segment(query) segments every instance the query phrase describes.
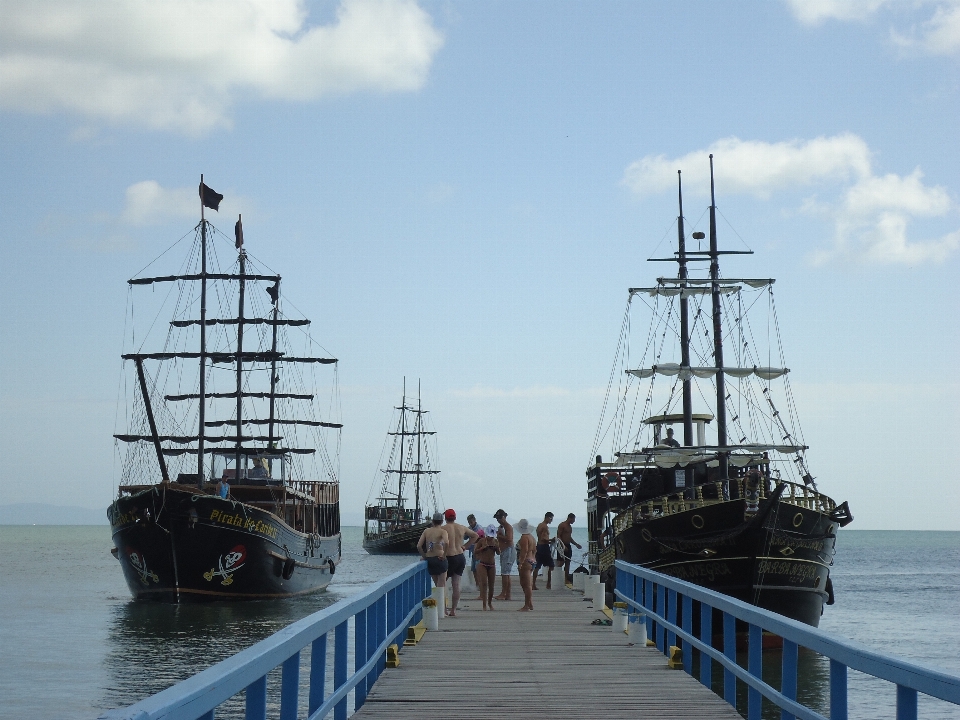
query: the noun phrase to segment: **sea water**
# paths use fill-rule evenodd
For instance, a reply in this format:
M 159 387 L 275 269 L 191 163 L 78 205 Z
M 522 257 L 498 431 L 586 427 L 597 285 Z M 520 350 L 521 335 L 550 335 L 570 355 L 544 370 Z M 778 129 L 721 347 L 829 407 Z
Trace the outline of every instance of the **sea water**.
M 372 556 L 361 549 L 361 528 L 343 528 L 343 561 L 327 592 L 286 600 L 178 606 L 132 602 L 116 559 L 109 553 L 112 543 L 107 526 L 0 526 L 0 718 L 92 718 L 110 708 L 128 705 L 161 690 L 257 642 L 289 624 L 354 593 L 411 563 L 416 556 Z M 826 609 L 820 628 L 877 649 L 960 676 L 960 533 L 841 531 L 833 576 L 838 603 Z M 895 690 L 892 685 L 850 672 L 850 718 L 870 719 L 894 716 Z M 817 709 L 825 710 L 828 702 L 828 662 L 812 654 L 801 656 L 803 696 Z M 920 696 L 920 718 L 960 718 L 960 708 Z M 777 652 L 766 652 L 764 674 L 773 679 L 777 673 Z M 574 537 L 585 546 L 585 528 L 574 528 Z

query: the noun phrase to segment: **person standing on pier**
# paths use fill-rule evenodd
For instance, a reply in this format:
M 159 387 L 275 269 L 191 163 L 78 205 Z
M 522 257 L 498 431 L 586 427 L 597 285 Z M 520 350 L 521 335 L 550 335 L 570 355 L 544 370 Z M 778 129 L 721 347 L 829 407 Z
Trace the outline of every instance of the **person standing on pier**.
M 534 571 L 536 546 L 529 522 L 525 519 L 521 519 L 515 528 L 521 535 L 518 546 L 520 584 L 524 594 L 524 604 L 519 611 L 533 611 L 532 599 L 533 595 L 532 579 Z
M 435 586 L 440 587 L 445 586 L 448 567 L 446 556 L 446 549 L 448 542 L 447 534 L 442 525 L 443 517 L 439 512 L 435 512 L 432 517 L 432 526 L 423 531 L 418 541 L 417 549 L 423 559 L 427 561 L 428 571 L 433 579 Z
M 452 599 L 450 611 L 445 611 L 448 616 L 455 617 L 460 597 L 460 581 L 466 566 L 464 550 L 477 541 L 479 535 L 469 528 L 455 522 L 457 513 L 452 509 L 447 509 L 444 514 L 446 522 L 443 528 L 447 534 L 447 546 L 446 550 L 448 567 L 447 571 L 452 583 Z
M 479 580 L 477 570 L 477 559 L 475 553 L 475 546 L 469 546 L 468 550 L 471 560 L 471 565 L 470 569 L 476 585 L 479 589 Z M 481 527 L 477 521 L 474 514 L 467 515 L 467 525 L 472 531 L 476 532 L 482 536 L 482 533 L 480 533 Z
M 505 510 L 499 509 L 494 516 L 498 523 L 497 536 L 500 558 L 501 586 L 501 592 L 495 599 L 507 601 L 511 600 L 511 576 L 517 557 L 514 542 L 514 527 L 506 521 L 508 514 Z
M 477 562 L 477 569 L 478 583 L 483 610 L 493 610 L 492 602 L 496 573 L 496 556 L 499 552 L 498 541 L 496 537 L 496 526 L 491 524 L 486 529 L 478 528 L 480 538 L 474 546 L 473 554 Z
M 573 579 L 570 573 L 570 566 L 572 558 L 572 545 L 576 545 L 577 548 L 582 550 L 582 546 L 572 538 L 572 525 L 576 519 L 575 514 L 570 513 L 565 521 L 559 523 L 557 530 L 557 537 L 563 544 L 563 551 L 564 575 L 566 583 L 572 583 Z
M 553 512 L 546 512 L 544 519 L 537 527 L 536 563 L 533 578 L 533 590 L 537 590 L 536 582 L 539 571 L 541 567 L 547 567 L 552 570 L 555 566 L 551 550 L 551 542 L 549 525 L 551 524 L 554 517 Z M 546 589 L 551 589 L 551 574 L 548 569 Z

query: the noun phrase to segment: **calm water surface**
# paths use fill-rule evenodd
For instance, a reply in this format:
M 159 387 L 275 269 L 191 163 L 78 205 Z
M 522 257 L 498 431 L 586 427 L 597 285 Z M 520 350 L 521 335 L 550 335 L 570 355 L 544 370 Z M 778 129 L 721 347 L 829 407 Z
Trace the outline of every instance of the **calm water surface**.
M 109 708 L 127 705 L 165 688 L 409 564 L 413 557 L 370 556 L 360 548 L 360 528 L 344 528 L 344 560 L 329 591 L 293 600 L 175 606 L 132 602 L 115 559 L 108 527 L 0 526 L 0 718 L 92 718 Z M 960 676 L 960 533 L 842 531 L 834 573 L 837 604 L 826 611 L 821 629 Z M 850 718 L 894 717 L 895 690 L 888 684 L 850 673 Z M 821 658 L 807 653 L 800 658 L 805 678 L 800 692 L 812 706 L 827 708 L 828 666 Z M 960 708 L 921 698 L 920 718 L 960 720 Z M 765 653 L 765 678 L 777 678 L 779 657 L 776 651 Z M 217 717 L 231 715 L 231 707 Z

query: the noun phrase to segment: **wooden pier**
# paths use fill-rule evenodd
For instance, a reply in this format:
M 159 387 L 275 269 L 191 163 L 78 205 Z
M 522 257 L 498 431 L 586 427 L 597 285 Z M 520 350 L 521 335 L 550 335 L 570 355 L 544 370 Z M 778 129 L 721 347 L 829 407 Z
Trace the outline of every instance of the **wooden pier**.
M 439 632 L 427 632 L 416 646 L 402 649 L 399 668 L 386 669 L 369 691 L 364 705 L 353 718 L 401 720 L 453 714 L 468 717 L 479 714 L 496 720 L 543 718 L 684 718 L 740 720 L 741 716 L 726 702 L 686 673 L 668 668 L 665 656 L 654 648 L 629 646 L 626 634 L 615 635 L 611 627 L 593 625 L 592 621 L 607 617 L 580 593 L 567 588 L 541 589 L 535 592 L 533 612 L 517 612 L 523 601 L 516 578 L 511 602 L 494 602 L 495 611 L 482 612 L 479 600 L 462 601 L 456 618 L 441 618 Z M 464 592 L 464 598 L 475 598 L 476 590 Z

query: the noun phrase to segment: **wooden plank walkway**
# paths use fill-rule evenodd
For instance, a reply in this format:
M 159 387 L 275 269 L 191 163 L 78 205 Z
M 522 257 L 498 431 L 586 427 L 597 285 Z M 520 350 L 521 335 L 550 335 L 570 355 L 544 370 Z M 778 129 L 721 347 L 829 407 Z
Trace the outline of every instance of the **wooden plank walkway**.
M 666 658 L 654 648 L 629 646 L 625 633 L 616 637 L 610 626 L 593 626 L 591 621 L 605 616 L 579 593 L 566 588 L 545 591 L 542 577 L 532 612 L 517 612 L 522 601 L 494 602 L 495 611 L 482 612 L 480 601 L 462 599 L 457 618 L 441 619 L 439 632 L 427 632 L 416 647 L 402 648 L 400 668 L 385 670 L 370 692 L 364 706 L 353 717 L 359 719 L 400 720 L 445 715 L 478 716 L 500 720 L 542 718 L 685 718 L 739 720 L 741 716 L 726 702 L 683 671 L 668 669 Z M 514 577 L 514 598 L 522 595 Z M 466 598 L 476 597 L 476 590 L 463 593 Z

